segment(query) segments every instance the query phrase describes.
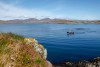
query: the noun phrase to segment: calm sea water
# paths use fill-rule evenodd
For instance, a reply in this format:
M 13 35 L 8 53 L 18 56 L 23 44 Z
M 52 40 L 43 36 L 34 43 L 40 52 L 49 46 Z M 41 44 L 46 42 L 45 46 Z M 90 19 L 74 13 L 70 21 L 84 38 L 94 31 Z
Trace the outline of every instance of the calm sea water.
M 37 39 L 41 44 L 43 44 L 48 51 L 48 57 L 47 59 L 51 61 L 53 63 L 55 63 L 65 61 L 70 61 L 68 60 L 72 61 L 85 60 L 89 60 L 95 58 L 93 57 L 97 57 L 100 56 L 100 24 L 0 24 L 0 32 L 11 32 L 16 33 L 22 35 L 26 37 L 33 37 Z M 73 35 L 67 35 L 67 31 L 70 31 L 68 30 L 75 32 L 75 34 Z

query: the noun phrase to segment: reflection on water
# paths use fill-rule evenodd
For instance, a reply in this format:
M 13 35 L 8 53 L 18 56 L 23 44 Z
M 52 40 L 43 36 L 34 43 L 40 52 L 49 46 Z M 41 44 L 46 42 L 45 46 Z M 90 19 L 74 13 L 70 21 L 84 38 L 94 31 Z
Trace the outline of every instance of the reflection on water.
M 77 30 L 91 30 L 88 28 L 74 28 Z
M 15 33 L 20 34 L 26 37 L 33 37 L 35 38 L 42 44 L 47 48 L 48 52 L 48 60 L 49 60 L 54 63 L 55 62 L 59 62 L 69 60 L 73 61 L 84 60 L 82 59 L 88 60 L 95 57 L 100 56 L 100 25 L 94 24 L 0 24 L 0 32 L 11 32 Z M 70 29 L 72 30 L 70 31 L 75 33 L 73 34 L 67 34 L 67 32 L 71 32 L 67 30 Z

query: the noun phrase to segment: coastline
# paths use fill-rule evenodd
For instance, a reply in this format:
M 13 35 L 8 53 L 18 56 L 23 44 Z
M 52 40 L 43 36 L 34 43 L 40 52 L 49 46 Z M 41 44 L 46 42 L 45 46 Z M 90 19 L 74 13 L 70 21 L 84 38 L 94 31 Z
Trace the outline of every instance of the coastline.
M 64 24 L 100 24 L 100 20 L 71 20 L 67 19 L 55 18 L 54 19 L 48 18 L 37 19 L 35 18 L 28 18 L 26 19 L 19 19 L 5 20 L 0 20 L 0 24 L 3 23 L 46 23 L 50 24 L 51 23 Z

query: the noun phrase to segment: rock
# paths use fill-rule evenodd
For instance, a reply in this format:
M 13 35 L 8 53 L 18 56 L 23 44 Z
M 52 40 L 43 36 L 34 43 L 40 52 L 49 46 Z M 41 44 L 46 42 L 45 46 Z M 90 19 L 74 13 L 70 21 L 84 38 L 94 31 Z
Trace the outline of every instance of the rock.
M 38 41 L 33 38 L 25 38 L 24 40 L 28 46 L 29 45 L 33 46 L 33 48 L 34 48 L 36 52 L 38 52 L 41 56 L 42 57 L 45 59 L 47 58 L 47 51 L 42 45 L 38 43 Z
M 46 59 L 47 57 L 47 50 L 45 48 L 44 51 L 43 58 Z
M 47 65 L 45 66 L 49 67 L 53 67 L 51 63 L 48 61 L 46 61 Z
M 55 67 L 100 67 L 100 57 L 96 57 L 98 58 L 95 58 L 91 61 L 85 61 L 85 60 L 77 62 L 65 62 L 55 65 Z
M 27 43 L 25 44 L 32 46 L 35 50 L 35 51 L 39 53 L 42 58 L 46 60 L 47 58 L 47 49 L 43 47 L 43 45 L 38 43 L 38 41 L 33 38 L 26 38 L 23 40 Z M 47 67 L 52 67 L 52 64 L 48 61 L 46 61 L 47 65 Z

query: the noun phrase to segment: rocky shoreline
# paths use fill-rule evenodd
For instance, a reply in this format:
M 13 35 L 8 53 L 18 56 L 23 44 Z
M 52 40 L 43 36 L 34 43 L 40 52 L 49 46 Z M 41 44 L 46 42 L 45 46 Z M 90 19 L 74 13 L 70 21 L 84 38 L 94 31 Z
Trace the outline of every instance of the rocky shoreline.
M 89 61 L 83 60 L 76 62 L 63 62 L 58 64 L 54 64 L 54 67 L 100 67 L 100 57 L 96 57 L 98 58 L 94 58 L 94 59 Z

